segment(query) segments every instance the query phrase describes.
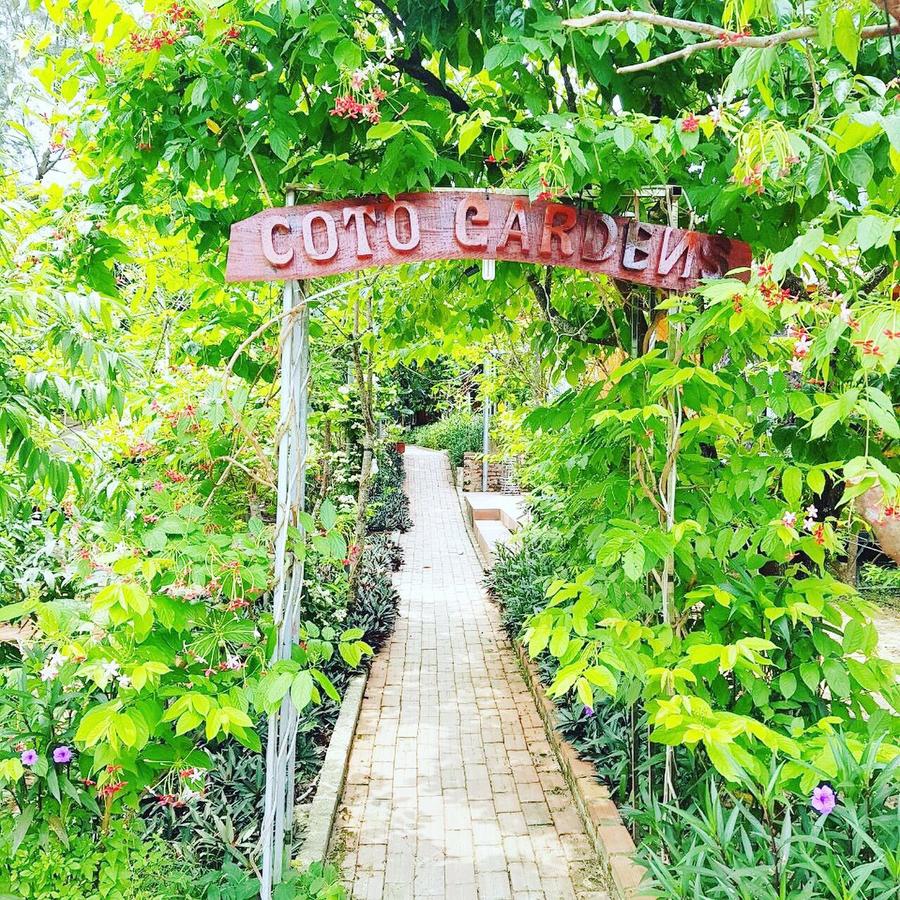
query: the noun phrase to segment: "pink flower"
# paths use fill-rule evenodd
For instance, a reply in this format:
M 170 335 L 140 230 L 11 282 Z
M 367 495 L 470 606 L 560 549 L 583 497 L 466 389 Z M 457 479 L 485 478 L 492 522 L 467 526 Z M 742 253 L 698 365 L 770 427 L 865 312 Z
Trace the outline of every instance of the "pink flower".
M 353 72 L 350 80 L 351 86 L 354 90 L 360 90 L 362 87 L 366 76 L 362 70 L 357 70 Z
M 811 341 L 808 335 L 805 335 L 796 340 L 793 350 L 794 356 L 798 358 L 804 358 L 809 352 L 811 345 Z
M 681 131 L 687 133 L 692 133 L 697 131 L 699 127 L 699 121 L 692 113 L 682 120 L 681 127 Z
M 781 520 L 783 524 L 787 527 L 791 528 L 795 525 L 797 520 L 797 516 L 794 512 L 786 511 L 783 515 Z
M 21 754 L 20 758 L 23 765 L 30 766 L 34 765 L 38 759 L 38 753 L 33 749 L 26 749 Z
M 73 757 L 73 752 L 68 746 L 61 746 L 54 749 L 52 756 L 55 763 L 62 764 L 69 763 Z
M 823 816 L 827 815 L 833 811 L 836 805 L 836 796 L 830 785 L 823 784 L 814 788 L 811 800 L 811 806 Z

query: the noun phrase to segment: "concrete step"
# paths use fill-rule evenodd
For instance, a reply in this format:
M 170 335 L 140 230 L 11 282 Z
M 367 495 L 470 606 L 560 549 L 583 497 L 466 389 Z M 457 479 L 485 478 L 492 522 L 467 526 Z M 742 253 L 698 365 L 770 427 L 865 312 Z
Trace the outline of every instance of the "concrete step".
M 495 555 L 495 547 L 499 544 L 505 544 L 511 537 L 511 532 L 503 523 L 497 520 L 475 520 L 474 525 L 474 531 L 476 539 L 486 558 L 492 561 Z
M 526 516 L 524 502 L 522 495 L 506 495 L 494 493 L 468 492 L 463 495 L 469 520 L 473 524 L 480 520 L 494 520 L 499 521 L 510 531 L 518 530 Z

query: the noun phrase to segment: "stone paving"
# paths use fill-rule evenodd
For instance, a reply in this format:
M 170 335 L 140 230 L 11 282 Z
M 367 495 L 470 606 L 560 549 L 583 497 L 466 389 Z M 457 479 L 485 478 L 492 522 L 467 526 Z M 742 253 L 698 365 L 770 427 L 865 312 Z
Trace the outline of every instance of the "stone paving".
M 392 638 L 373 664 L 351 754 L 341 812 L 344 879 L 354 898 L 418 898 L 556 900 L 609 900 L 596 878 L 600 870 L 494 607 L 482 587 L 482 572 L 465 527 L 443 454 L 409 446 L 406 452 L 407 485 L 414 526 L 403 538 L 405 564 L 395 578 L 401 597 L 401 614 Z

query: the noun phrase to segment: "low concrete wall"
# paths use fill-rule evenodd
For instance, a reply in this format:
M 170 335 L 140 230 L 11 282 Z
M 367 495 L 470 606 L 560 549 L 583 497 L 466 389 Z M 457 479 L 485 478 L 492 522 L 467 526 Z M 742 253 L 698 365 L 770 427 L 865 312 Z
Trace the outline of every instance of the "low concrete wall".
M 335 818 L 343 792 L 349 757 L 361 707 L 368 675 L 363 673 L 352 678 L 344 694 L 338 717 L 319 776 L 316 793 L 311 805 L 307 819 L 305 838 L 296 858 L 302 868 L 327 858 L 331 842 Z

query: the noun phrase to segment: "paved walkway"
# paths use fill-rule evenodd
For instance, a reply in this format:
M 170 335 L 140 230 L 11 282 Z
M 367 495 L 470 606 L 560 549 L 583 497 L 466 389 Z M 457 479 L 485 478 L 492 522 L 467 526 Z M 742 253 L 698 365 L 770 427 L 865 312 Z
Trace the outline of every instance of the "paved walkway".
M 443 454 L 410 446 L 406 452 L 407 486 L 414 526 L 402 539 L 406 560 L 395 580 L 402 599 L 401 616 L 391 640 L 373 664 L 352 752 L 341 814 L 344 830 L 344 875 L 354 898 L 415 898 L 426 897 L 534 900 L 609 900 L 593 880 L 599 869 L 497 615 L 482 586 L 482 573 L 464 525 Z

